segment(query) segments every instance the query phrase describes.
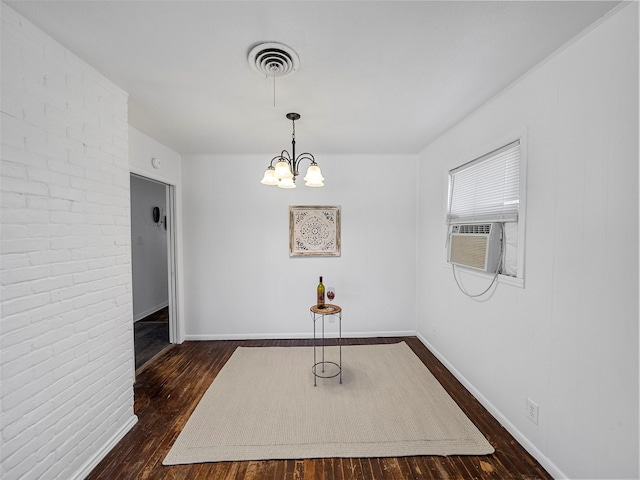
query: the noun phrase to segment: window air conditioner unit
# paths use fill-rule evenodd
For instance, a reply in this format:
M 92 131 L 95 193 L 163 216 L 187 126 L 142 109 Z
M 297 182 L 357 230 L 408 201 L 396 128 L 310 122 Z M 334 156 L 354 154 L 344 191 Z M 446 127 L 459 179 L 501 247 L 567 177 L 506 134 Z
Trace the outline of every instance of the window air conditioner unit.
M 476 269 L 491 273 L 495 273 L 499 266 L 501 254 L 501 239 L 502 227 L 500 223 L 487 223 L 483 224 L 454 224 L 451 228 L 448 256 L 448 262 L 453 264 Z

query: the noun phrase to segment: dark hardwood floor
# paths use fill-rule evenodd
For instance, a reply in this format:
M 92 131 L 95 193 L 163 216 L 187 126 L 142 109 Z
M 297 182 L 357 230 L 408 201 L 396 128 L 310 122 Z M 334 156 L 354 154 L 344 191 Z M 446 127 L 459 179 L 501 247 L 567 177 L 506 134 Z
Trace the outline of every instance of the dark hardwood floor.
M 413 337 L 392 338 L 344 339 L 345 344 L 393 343 L 404 340 L 413 350 L 495 448 L 495 453 L 487 456 L 452 456 L 448 457 L 426 456 L 391 458 L 340 458 L 206 463 L 187 465 L 163 466 L 162 462 L 190 415 L 215 377 L 238 346 L 299 346 L 312 344 L 306 340 L 268 340 L 187 342 L 177 345 L 158 356 L 136 377 L 134 410 L 140 420 L 91 473 L 87 479 L 186 479 L 306 480 L 391 479 L 395 480 L 414 479 L 515 479 L 528 480 L 552 478 L 480 404 L 428 350 L 417 338 Z
M 143 367 L 152 359 L 166 348 L 170 347 L 169 338 L 169 317 L 168 306 L 134 323 L 134 342 L 135 364 L 136 371 Z

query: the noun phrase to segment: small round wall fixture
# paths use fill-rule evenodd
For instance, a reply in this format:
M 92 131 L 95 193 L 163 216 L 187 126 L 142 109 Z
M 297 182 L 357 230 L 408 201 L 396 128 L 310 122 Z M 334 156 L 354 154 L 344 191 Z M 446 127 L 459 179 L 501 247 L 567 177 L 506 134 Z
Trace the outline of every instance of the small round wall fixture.
M 155 157 L 151 159 L 152 168 L 159 169 L 161 168 L 161 160 L 158 158 Z

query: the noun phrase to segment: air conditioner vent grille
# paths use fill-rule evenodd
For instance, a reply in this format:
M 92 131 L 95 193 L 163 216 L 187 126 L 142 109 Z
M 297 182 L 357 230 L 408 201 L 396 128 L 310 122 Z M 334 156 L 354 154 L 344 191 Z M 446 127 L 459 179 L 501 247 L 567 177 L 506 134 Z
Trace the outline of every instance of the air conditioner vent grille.
M 451 253 L 449 261 L 453 263 L 479 269 L 486 269 L 486 265 L 487 245 L 488 241 L 487 237 L 481 236 L 474 237 L 454 235 L 451 240 Z
M 464 234 L 491 234 L 491 224 L 463 224 L 465 225 L 460 225 L 457 233 Z

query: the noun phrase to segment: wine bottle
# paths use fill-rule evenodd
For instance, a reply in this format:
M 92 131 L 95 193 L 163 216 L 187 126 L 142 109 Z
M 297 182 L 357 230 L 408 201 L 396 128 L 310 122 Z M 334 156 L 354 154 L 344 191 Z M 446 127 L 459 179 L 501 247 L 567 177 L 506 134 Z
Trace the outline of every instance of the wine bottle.
M 325 288 L 322 281 L 322 276 L 320 276 L 319 279 L 319 283 L 317 287 L 317 308 L 325 308 Z

